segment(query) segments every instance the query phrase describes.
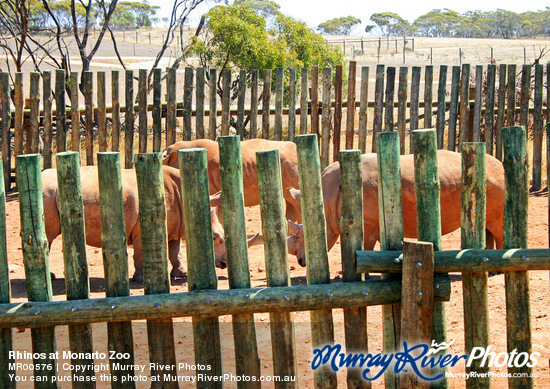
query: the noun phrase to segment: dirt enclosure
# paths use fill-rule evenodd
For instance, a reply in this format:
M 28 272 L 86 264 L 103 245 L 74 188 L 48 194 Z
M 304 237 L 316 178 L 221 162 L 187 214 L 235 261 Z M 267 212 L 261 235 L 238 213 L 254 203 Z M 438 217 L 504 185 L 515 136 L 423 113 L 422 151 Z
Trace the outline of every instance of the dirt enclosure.
M 541 353 L 534 371 L 536 375 L 535 388 L 550 388 L 549 368 L 550 332 L 550 315 L 549 271 L 534 271 L 530 273 L 531 301 L 531 316 L 533 340 L 533 351 Z M 17 193 L 10 193 L 8 197 L 7 208 L 8 230 L 8 250 L 13 302 L 26 302 L 26 290 L 19 229 L 19 205 Z M 506 351 L 506 339 L 504 274 L 489 277 L 490 326 L 492 351 L 499 353 Z M 298 368 L 298 385 L 302 388 L 313 387 L 313 374 L 311 370 L 312 350 L 310 334 L 309 312 L 294 313 Z M 460 274 L 452 274 L 451 301 L 445 304 L 447 320 L 448 342 L 453 341 L 448 353 L 462 354 L 464 350 L 463 328 L 462 285 Z M 531 194 L 529 201 L 529 248 L 548 248 L 548 206 L 547 191 Z M 174 329 L 178 363 L 194 365 L 192 325 L 189 318 L 175 320 Z M 264 376 L 273 375 L 268 314 L 256 314 L 256 325 L 262 372 Z M 142 375 L 146 381 L 137 383 L 137 388 L 147 388 L 151 385 L 149 381 L 147 332 L 145 321 L 133 323 L 135 363 L 146 367 Z M 87 247 L 92 298 L 105 297 L 101 249 Z M 220 318 L 222 339 L 223 367 L 224 373 L 235 374 L 235 364 L 231 317 L 225 316 Z M 50 258 L 50 270 L 59 277 L 53 281 L 54 300 L 65 300 L 61 237 L 53 243 Z M 263 245 L 253 247 L 248 251 L 253 288 L 266 286 L 266 280 Z M 369 351 L 374 354 L 382 351 L 381 307 L 368 308 Z M 107 328 L 105 323 L 93 325 L 94 351 L 107 352 Z M 341 282 L 340 246 L 338 242 L 329 255 L 330 262 L 331 282 Z M 247 209 L 247 232 L 262 232 L 258 206 Z M 31 351 L 30 333 L 28 329 L 23 332 L 14 331 L 15 351 Z M 305 269 L 298 265 L 295 258 L 290 257 L 292 285 L 306 284 Z M 335 309 L 333 313 L 335 325 L 335 341 L 344 345 L 344 326 L 342 309 Z M 107 360 L 96 360 L 96 366 L 107 368 L 96 373 L 99 388 L 109 388 Z M 443 237 L 444 250 L 460 248 L 460 230 Z M 57 327 L 57 342 L 59 351 L 68 350 L 67 326 Z M 31 371 L 19 371 L 20 378 L 28 380 L 18 384 L 17 388 L 32 388 Z M 186 279 L 172 280 L 171 292 L 187 292 Z M 219 289 L 228 289 L 227 270 L 218 270 Z M 465 388 L 465 379 L 449 378 L 450 388 Z M 143 295 L 143 284 L 131 282 L 131 295 Z M 507 387 L 506 378 L 493 377 L 493 388 Z M 346 376 L 345 369 L 338 371 L 338 387 L 345 387 Z M 70 372 L 62 368 L 69 360 L 59 359 L 59 375 L 69 376 Z M 194 371 L 185 366 L 178 371 L 180 376 L 195 376 Z M 383 388 L 383 377 L 373 383 L 374 388 Z M 464 364 L 459 364 L 450 372 L 464 372 Z M 129 248 L 130 275 L 133 273 L 132 250 Z M 192 383 L 180 382 L 180 388 L 195 387 Z M 506 373 L 506 367 L 491 369 L 495 373 Z M 226 382 L 225 387 L 236 388 L 237 382 Z M 70 389 L 71 383 L 65 382 L 60 387 Z M 273 383 L 267 382 L 264 387 L 273 387 Z M 31 363 L 31 360 L 19 359 L 20 362 Z M 375 280 L 379 275 L 371 275 Z

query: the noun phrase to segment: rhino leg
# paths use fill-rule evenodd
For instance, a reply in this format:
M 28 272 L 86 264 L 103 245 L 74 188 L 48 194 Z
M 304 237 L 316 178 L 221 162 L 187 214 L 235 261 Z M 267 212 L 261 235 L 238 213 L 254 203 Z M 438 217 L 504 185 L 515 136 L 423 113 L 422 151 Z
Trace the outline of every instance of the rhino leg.
M 139 238 L 133 240 L 134 256 L 133 254 L 135 272 L 132 278 L 134 281 L 143 282 L 143 261 L 142 250 L 141 239 Z
M 169 259 L 172 265 L 171 276 L 174 277 L 183 277 L 187 276 L 187 272 L 186 267 L 180 260 L 180 240 L 175 240 L 169 241 Z

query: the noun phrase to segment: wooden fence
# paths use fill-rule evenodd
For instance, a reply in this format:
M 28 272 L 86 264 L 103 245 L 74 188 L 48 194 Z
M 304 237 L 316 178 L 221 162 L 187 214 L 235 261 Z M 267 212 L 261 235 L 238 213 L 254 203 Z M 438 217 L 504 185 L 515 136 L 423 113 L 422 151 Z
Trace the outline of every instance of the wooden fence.
M 356 62 L 349 62 L 346 86 L 342 67 L 319 69 L 302 69 L 299 78 L 296 69 L 253 71 L 248 75 L 243 71 L 239 73 L 240 81 L 236 86 L 236 108 L 231 103 L 232 74 L 228 69 L 222 74 L 221 93 L 216 88 L 218 84 L 206 81 L 218 79 L 217 69 L 185 68 L 182 96 L 177 89 L 177 72 L 168 68 L 164 83 L 161 69 L 153 69 L 151 92 L 147 85 L 147 70 L 140 70 L 136 78 L 133 70 L 126 70 L 124 80 L 124 106 L 120 101 L 119 70 L 111 71 L 111 106 L 106 105 L 106 72 L 97 72 L 94 94 L 93 72 L 84 72 L 80 81 L 78 73 L 67 75 L 61 70 L 55 71 L 55 85 L 52 90 L 52 72 L 44 71 L 42 77 L 42 96 L 39 92 L 40 74 L 31 73 L 28 99 L 23 98 L 23 73 L 15 73 L 14 84 L 10 85 L 8 74 L 0 74 L 1 128 L 3 136 L 2 152 L 7 190 L 10 182 L 11 155 L 38 151 L 40 133 L 43 138 L 44 168 L 52 166 L 52 155 L 67 150 L 67 135 L 71 133 L 71 150 L 81 151 L 81 125 L 84 133 L 86 164 L 94 164 L 94 139 L 96 135 L 98 151 L 119 151 L 123 134 L 125 168 L 133 167 L 134 139 L 137 132 L 139 153 L 151 150 L 150 137 L 153 142 L 152 151 L 161 151 L 164 117 L 165 145 L 194 137 L 215 139 L 219 135 L 228 135 L 231 125 L 240 136 L 293 140 L 296 134 L 314 133 L 320 136 L 322 167 L 337 159 L 343 135 L 346 149 L 358 148 L 363 152 L 377 149 L 369 134 L 392 129 L 401 133 L 401 153 L 411 152 L 413 148 L 410 132 L 418 128 L 436 128 L 438 133 L 438 148 L 456 149 L 461 142 L 485 140 L 489 154 L 502 158 L 502 127 L 521 124 L 533 132 L 532 189 L 541 189 L 543 121 L 550 94 L 543 100 L 544 65 L 503 65 L 475 66 L 475 72 L 469 64 L 448 68 L 445 64 L 439 67 L 437 86 L 434 86 L 434 66 L 424 67 L 423 89 L 421 67 L 400 67 L 397 78 L 397 68 L 380 65 L 376 67 L 374 88 L 370 83 L 370 67 L 362 67 L 359 77 Z M 181 135 L 177 135 L 178 117 L 182 117 Z M 78 85 L 84 97 L 84 108 L 79 100 Z M 374 89 L 374 101 L 369 101 L 369 92 Z M 550 63 L 546 68 L 546 80 L 550 77 Z M 68 108 L 66 94 L 73 96 Z M 11 111 L 10 89 L 15 109 Z M 55 107 L 67 107 L 62 110 L 52 109 L 55 99 Z M 12 144 L 10 128 L 14 128 Z M 166 99 L 163 103 L 163 82 Z M 137 79 L 137 94 L 133 91 Z M 373 147 L 367 150 L 369 141 Z
M 484 250 L 485 226 L 485 143 L 463 143 L 462 251 L 440 251 L 439 189 L 436 153 L 437 135 L 435 130 L 413 131 L 419 238 L 427 243 L 403 244 L 403 231 L 399 161 L 400 144 L 398 131 L 383 132 L 377 135 L 380 198 L 381 242 L 383 252 L 361 251 L 363 239 L 361 160 L 360 150 L 341 151 L 341 195 L 342 283 L 331 284 L 328 269 L 318 143 L 316 135 L 296 136 L 307 253 L 307 286 L 290 287 L 280 166 L 278 150 L 258 152 L 258 174 L 268 288 L 251 289 L 246 243 L 239 136 L 220 137 L 220 159 L 227 168 L 222 170 L 223 200 L 232 205 L 223 207 L 231 290 L 217 290 L 208 195 L 206 150 L 185 150 L 179 151 L 184 225 L 204 228 L 186 228 L 189 293 L 169 294 L 168 284 L 166 226 L 160 153 L 136 154 L 135 159 L 139 196 L 144 268 L 145 296 L 129 296 L 125 235 L 120 184 L 120 154 L 98 153 L 102 214 L 114 222 L 102 224 L 106 292 L 107 298 L 89 299 L 78 153 L 68 152 L 56 154 L 63 238 L 67 300 L 53 302 L 43 215 L 39 155 L 21 155 L 17 160 L 24 263 L 27 276 L 28 303 L 11 304 L 5 233 L 0 235 L 0 279 L 1 377 L 13 375 L 11 328 L 32 327 L 33 352 L 55 356 L 55 326 L 69 324 L 70 350 L 84 353 L 92 351 L 90 322 L 109 322 L 109 349 L 132 356 L 118 361 L 130 370 L 112 370 L 112 375 L 134 375 L 131 320 L 147 319 L 150 362 L 168 365 L 175 365 L 173 317 L 193 316 L 195 363 L 213 366 L 205 374 L 215 378 L 223 375 L 218 315 L 232 314 L 238 374 L 257 377 L 261 372 L 253 313 L 270 312 L 274 374 L 280 376 L 296 376 L 296 358 L 292 311 L 311 310 L 312 347 L 319 348 L 334 342 L 333 308 L 345 308 L 346 352 L 367 352 L 366 306 L 384 304 L 385 353 L 399 349 L 402 341 L 413 342 L 445 341 L 446 332 L 443 302 L 450 299 L 450 280 L 443 272 L 463 273 L 466 351 L 488 345 L 487 271 L 506 271 L 508 351 L 531 352 L 530 306 L 527 270 L 550 270 L 550 249 L 526 250 L 528 193 L 526 133 L 522 126 L 503 129 L 504 167 L 507 188 L 504 215 L 504 250 Z M 35 377 L 44 377 L 41 387 L 57 387 L 50 379 L 57 374 L 55 358 L 36 357 L 35 362 L 48 368 L 35 370 Z M 417 387 L 425 384 L 413 376 L 386 372 L 386 387 Z M 336 374 L 327 364 L 313 372 L 316 386 L 336 388 Z M 361 377 L 362 369 L 349 368 L 347 375 L 348 387 L 369 387 Z M 164 382 L 150 384 L 154 387 L 177 387 L 176 368 L 162 376 Z M 380 281 L 360 281 L 362 272 L 381 272 L 389 274 Z M 489 387 L 491 378 L 479 376 L 467 380 L 468 386 Z M 532 387 L 532 377 L 510 380 L 510 387 Z M 5 192 L 0 188 L 0 226 L 5 226 Z M 200 381 L 196 387 L 223 387 L 221 381 Z M 93 359 L 73 359 L 75 365 L 93 365 Z M 509 372 L 533 372 L 531 367 L 509 368 Z M 474 364 L 467 371 L 485 372 L 487 368 Z M 299 387 L 299 382 L 286 382 L 275 387 Z M 122 385 L 120 378 L 112 387 L 134 387 L 132 382 Z M 243 382 L 241 387 L 258 387 L 258 382 Z M 93 368 L 74 375 L 93 375 Z M 5 387 L 14 387 L 13 381 L 3 380 Z M 445 387 L 445 377 L 437 385 Z

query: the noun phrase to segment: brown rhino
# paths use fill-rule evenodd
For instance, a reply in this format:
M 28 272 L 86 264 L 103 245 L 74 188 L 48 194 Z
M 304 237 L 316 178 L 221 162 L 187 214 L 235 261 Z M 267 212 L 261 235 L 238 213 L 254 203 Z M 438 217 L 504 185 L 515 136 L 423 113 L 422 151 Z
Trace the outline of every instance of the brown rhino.
M 179 170 L 167 166 L 163 166 L 167 221 L 167 229 L 169 249 L 169 258 L 173 268 L 171 272 L 172 276 L 186 276 L 186 266 L 180 262 L 180 239 L 185 239 Z M 143 268 L 136 173 L 133 169 L 122 169 L 122 177 L 123 199 L 127 243 L 134 246 L 134 280 L 142 280 L 143 274 Z M 102 247 L 101 236 L 98 171 L 96 166 L 87 166 L 80 169 L 85 218 L 86 242 L 89 246 Z M 59 201 L 57 181 L 57 173 L 55 169 L 47 169 L 42 172 L 42 182 L 47 239 L 50 244 L 61 232 L 59 213 Z M 217 218 L 215 208 L 211 208 L 211 216 L 216 263 L 216 267 L 226 268 L 226 257 L 224 231 Z
M 448 234 L 461 226 L 461 181 L 462 173 L 461 154 L 443 150 L 437 151 L 440 185 L 441 221 L 442 235 Z M 487 192 L 486 223 L 487 230 L 494 237 L 497 248 L 503 248 L 503 213 L 505 188 L 504 179 L 504 171 L 502 163 L 492 156 L 486 155 L 486 188 Z M 364 250 L 372 250 L 379 239 L 378 176 L 376 154 L 363 154 L 362 159 L 364 237 Z M 322 182 L 325 214 L 327 225 L 327 243 L 329 251 L 334 245 L 340 234 L 338 221 L 340 217 L 340 164 L 336 162 L 327 167 L 322 173 Z M 401 156 L 401 160 L 403 223 L 405 238 L 417 238 L 415 186 L 414 182 L 414 165 L 413 154 Z M 289 222 L 288 252 L 297 256 L 299 263 L 305 267 L 305 254 L 304 237 L 302 225 Z M 289 192 L 294 200 L 295 206 L 299 205 L 300 198 L 299 191 L 290 188 Z
M 296 147 L 293 142 L 283 141 L 275 141 L 259 139 L 241 141 L 241 146 L 243 173 L 244 200 L 245 206 L 259 205 L 259 198 L 256 162 L 256 152 L 266 150 L 279 149 L 283 189 L 291 187 L 299 188 Z M 215 194 L 221 190 L 221 183 L 219 163 L 220 163 L 218 143 L 211 140 L 202 139 L 191 141 L 180 141 L 168 147 L 163 153 L 163 164 L 174 167 L 179 169 L 177 150 L 191 148 L 206 148 L 207 156 L 210 194 Z M 294 203 L 285 189 L 284 193 L 286 204 L 286 217 L 290 220 L 301 222 L 301 207 L 294 207 Z M 217 215 L 221 216 L 220 208 Z

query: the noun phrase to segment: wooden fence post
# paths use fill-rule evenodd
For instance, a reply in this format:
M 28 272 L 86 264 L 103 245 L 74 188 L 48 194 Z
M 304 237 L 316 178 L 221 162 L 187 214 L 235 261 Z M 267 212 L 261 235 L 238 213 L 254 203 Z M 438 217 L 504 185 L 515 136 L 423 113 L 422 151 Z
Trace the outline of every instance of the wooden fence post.
M 372 152 L 376 152 L 376 134 L 382 131 L 383 110 L 384 88 L 384 79 L 385 65 L 377 65 L 376 75 L 375 90 L 374 114 L 373 125 Z
M 330 141 L 331 119 L 331 97 L 332 75 L 332 68 L 323 68 L 323 81 L 322 104 L 322 118 L 321 147 L 320 153 L 321 163 L 321 171 L 330 163 Z
M 449 112 L 448 139 L 448 144 L 447 149 L 451 151 L 455 151 L 456 147 L 456 142 L 457 138 L 456 134 L 459 100 L 459 95 L 460 73 L 461 70 L 459 66 L 452 66 L 452 78 L 451 91 Z
M 283 84 L 284 70 L 281 66 L 276 69 L 275 101 L 275 118 L 273 138 L 274 140 L 278 141 L 282 140 L 282 121 L 283 99 Z
M 437 141 L 437 145 L 438 149 L 443 149 L 444 147 L 445 122 L 446 108 L 446 100 L 445 102 L 446 95 L 447 73 L 447 66 L 441 64 L 439 74 L 438 92 L 437 113 L 436 119 Z
M 529 128 L 529 105 L 531 86 L 531 65 L 522 65 L 521 80 L 521 86 L 520 109 L 520 117 L 519 124 L 527 129 Z
M 413 135 L 415 154 L 414 153 L 415 175 L 416 201 L 417 205 L 417 228 L 419 240 L 433 243 L 435 252 L 441 250 L 441 225 L 440 202 L 440 188 L 438 172 L 438 164 L 436 144 L 436 134 L 434 129 L 427 129 L 425 130 L 416 130 Z M 446 341 L 445 307 L 443 302 L 438 302 L 434 304 L 434 309 L 432 327 L 432 339 L 439 344 Z M 445 376 L 435 384 L 438 387 L 448 387 L 448 383 Z M 445 369 L 437 369 L 438 374 L 444 374 Z
M 209 72 L 209 135 L 209 139 L 215 140 L 217 136 L 216 132 L 217 130 L 217 73 L 217 69 L 210 69 Z
M 172 67 L 167 68 L 166 83 L 167 102 L 166 123 L 166 146 L 171 145 L 176 142 L 176 88 L 177 86 L 176 69 Z M 214 80 L 214 86 L 216 83 Z
M 125 75 L 125 168 L 129 169 L 133 167 L 133 154 L 134 132 L 134 109 L 133 76 L 133 70 L 126 70 Z M 167 123 L 167 139 L 169 134 L 168 121 Z M 170 93 L 167 98 L 170 99 Z
M 494 135 L 495 119 L 494 115 L 495 107 L 495 95 L 496 69 L 496 65 L 490 63 L 487 68 L 486 93 L 486 101 L 485 108 L 486 106 L 485 119 L 485 131 L 484 133 L 487 153 L 493 155 L 494 151 L 493 144 L 494 146 Z
M 320 164 L 317 138 L 316 134 L 296 136 L 300 184 L 302 200 L 301 201 L 305 242 L 308 284 L 328 284 L 330 280 L 328 264 L 328 258 L 326 228 L 326 222 L 323 201 Z M 323 310 L 311 311 L 312 346 L 315 348 L 334 343 L 334 332 L 332 316 L 332 310 Z M 337 387 L 336 373 L 326 366 L 315 370 L 315 381 L 317 387 Z
M 542 185 L 541 171 L 542 169 L 542 153 L 543 131 L 542 104 L 543 74 L 544 70 L 542 64 L 536 64 L 535 69 L 534 104 L 533 125 L 533 167 L 532 186 L 532 190 L 540 190 Z
M 162 70 L 159 68 L 155 68 L 153 71 L 153 108 L 152 112 L 153 128 L 153 152 L 161 152 L 162 134 L 162 117 L 161 106 L 162 92 L 161 94 L 162 86 Z M 197 115 L 199 115 L 199 108 L 197 105 Z
M 368 118 L 367 114 L 368 104 L 368 89 L 369 67 L 364 66 L 362 69 L 360 92 L 359 122 L 358 133 L 358 147 L 362 153 L 366 153 L 367 120 Z
M 280 165 L 279 150 L 267 150 L 257 152 L 258 185 L 262 223 L 262 233 L 264 241 L 266 264 L 266 277 L 268 287 L 283 286 L 290 286 L 290 280 L 287 250 L 287 222 L 285 216 L 282 182 Z M 297 376 L 296 349 L 294 331 L 293 312 L 270 312 L 270 323 L 274 374 L 278 376 Z M 298 387 L 298 381 L 288 383 L 288 387 Z M 276 387 L 283 387 L 283 383 L 276 383 Z
M 319 101 L 318 97 L 319 77 L 319 69 L 317 66 L 313 66 L 311 70 L 310 96 L 311 104 L 311 116 L 310 120 L 311 124 L 311 129 L 310 133 L 315 134 L 319 137 L 320 136 L 319 127 Z
M 71 72 L 69 80 L 70 84 L 70 94 L 71 110 L 70 108 L 71 116 L 71 150 L 73 151 L 80 152 L 80 130 L 81 126 L 80 117 L 81 119 L 79 104 L 79 97 L 80 93 L 78 77 L 79 77 L 79 72 Z
M 186 243 L 188 267 L 188 283 L 190 291 L 209 289 L 217 289 L 217 276 L 215 270 L 214 250 L 212 240 L 212 229 L 208 188 L 207 163 L 207 154 L 205 149 L 190 149 L 178 151 L 182 191 L 182 197 L 184 220 L 186 226 L 201 225 L 202 228 L 191 228 L 186 230 Z M 219 322 L 217 317 L 204 318 L 193 317 L 193 331 L 195 350 L 195 362 L 199 364 L 210 365 L 212 369 L 203 373 L 212 376 L 219 376 L 223 375 L 222 366 Z M 214 384 L 203 381 L 196 385 L 200 388 L 222 387 L 222 383 L 218 382 Z
M 355 123 L 355 118 L 356 84 L 356 71 L 357 65 L 356 61 L 349 61 L 348 80 L 348 90 L 346 104 L 346 149 L 348 150 L 353 149 L 353 143 Z
M 222 192 L 223 213 L 229 282 L 231 289 L 246 288 L 251 288 L 247 246 L 247 241 L 244 209 L 242 171 L 242 159 L 239 136 L 219 137 L 220 164 Z M 250 388 L 259 388 L 261 384 L 259 380 L 261 373 L 256 338 L 254 314 L 232 315 L 233 332 L 235 347 L 236 371 L 238 376 L 256 377 L 258 381 L 245 385 Z
M 9 273 L 7 249 L 6 214 L 6 193 L 3 185 L 0 185 L 0 303 L 11 303 L 11 287 L 9 277 Z M 9 356 L 9 352 L 13 350 L 12 333 L 12 328 L 4 328 L 0 330 L 0 376 L 5 378 L 3 384 L 6 389 L 15 389 L 17 382 L 13 379 L 6 379 L 11 374 L 16 374 L 16 370 L 9 365 L 15 362 L 15 358 Z M 0 182 L 4 182 L 3 173 L 2 161 L 0 161 Z
M 185 68 L 184 81 L 184 97 L 183 105 L 184 103 L 183 116 L 183 140 L 190 141 L 192 132 L 191 124 L 192 112 L 192 96 L 193 88 L 194 72 L 193 68 L 189 66 Z
M 506 126 L 509 127 L 515 126 L 516 118 L 515 110 L 516 106 L 516 72 L 517 68 L 515 64 L 508 64 L 507 85 L 507 101 L 506 122 Z
M 466 249 L 470 248 L 479 249 L 485 248 L 486 221 L 486 171 L 485 167 L 486 155 L 486 144 L 464 142 L 462 146 L 461 221 L 461 248 Z M 487 272 L 462 272 L 463 284 L 465 351 L 469 356 L 474 347 L 489 347 L 489 314 L 487 285 L 488 279 Z M 467 373 L 476 372 L 481 375 L 470 377 L 466 382 L 467 388 L 490 387 L 490 376 L 483 377 L 489 370 L 489 366 L 481 366 L 481 360 L 474 360 L 472 366 L 466 368 Z
M 59 214 L 63 246 L 64 272 L 67 300 L 78 300 L 90 298 L 88 271 L 86 255 L 86 238 L 84 218 L 84 210 L 80 174 L 80 155 L 77 151 L 57 153 L 56 158 L 59 201 Z M 75 353 L 93 353 L 92 328 L 91 324 L 73 324 L 68 326 L 70 350 Z M 73 367 L 80 366 L 84 369 L 79 371 L 74 370 L 72 374 L 75 381 L 77 376 L 87 382 L 79 384 L 85 387 L 95 388 L 95 383 L 88 380 L 95 375 L 93 368 L 94 362 L 93 358 L 77 358 L 70 359 Z
M 394 108 L 395 74 L 395 67 L 388 67 L 386 77 L 385 106 L 385 122 L 383 130 L 386 131 L 393 131 L 394 127 Z M 375 141 L 373 138 L 373 142 Z
M 97 156 L 99 185 L 101 229 L 102 252 L 105 275 L 105 291 L 107 297 L 129 296 L 130 292 L 128 276 L 128 266 L 126 232 L 124 216 L 120 153 L 112 153 L 100 152 Z M 123 359 L 109 359 L 111 370 L 111 376 L 119 378 L 111 380 L 114 389 L 135 388 L 135 382 L 129 380 L 123 384 L 122 377 L 134 377 L 134 355 L 133 346 L 132 323 L 128 322 L 113 322 L 107 324 L 109 351 L 129 354 L 129 358 Z M 118 369 L 114 368 L 114 364 L 122 365 L 126 368 Z
M 39 89 L 40 73 L 36 72 L 31 72 L 30 77 L 30 122 L 28 127 L 27 136 L 27 141 L 29 153 L 38 153 L 39 129 L 39 116 L 40 118 L 39 105 L 40 101 L 39 94 Z
M 424 104 L 424 128 L 432 128 L 432 117 L 433 87 L 433 66 L 431 65 L 425 67 Z
M 143 154 L 135 154 L 135 168 L 138 188 L 139 206 L 139 217 L 141 232 L 141 242 L 143 257 L 143 271 L 144 291 L 146 295 L 152 295 L 170 292 L 170 281 L 167 267 L 168 253 L 168 242 L 166 224 L 166 209 L 164 191 L 164 183 L 162 165 L 162 157 L 160 153 L 153 153 Z M 147 320 L 147 332 L 150 362 L 165 366 L 170 366 L 170 368 L 162 371 L 162 381 L 152 383 L 152 388 L 178 388 L 178 382 L 171 379 L 166 380 L 165 377 L 169 376 L 173 377 L 177 376 L 173 327 L 172 319 Z M 154 368 L 150 374 L 155 375 Z
M 106 96 L 105 73 L 106 72 L 102 71 L 97 73 L 97 108 L 98 144 L 100 152 L 107 152 L 107 133 L 106 110 Z
M 259 70 L 253 68 L 251 78 L 251 106 L 250 121 L 250 125 L 249 138 L 252 139 L 257 138 L 257 124 L 258 102 L 258 90 Z
M 225 136 L 229 135 L 230 119 L 230 111 L 231 89 L 232 73 L 231 68 L 227 68 L 223 70 L 222 79 L 222 109 L 221 126 L 220 135 Z
M 120 151 L 120 133 L 121 129 L 120 112 L 119 87 L 119 70 L 111 70 L 111 85 L 112 91 L 111 95 L 112 113 L 112 138 L 111 151 L 116 152 Z
M 401 200 L 401 186 L 400 147 L 398 133 L 393 132 L 381 133 L 377 136 L 378 148 L 377 158 L 378 172 L 378 204 L 380 219 L 380 242 L 382 250 L 402 250 L 403 244 L 403 216 Z M 399 349 L 400 339 L 401 307 L 399 303 L 382 306 L 383 320 L 384 352 L 391 353 Z M 392 370 L 387 370 L 385 375 L 388 388 L 399 388 L 399 379 Z M 382 274 L 383 279 L 400 279 L 399 275 Z
M 295 137 L 296 133 L 296 113 L 297 83 L 296 85 L 297 80 L 296 69 L 294 68 L 289 68 L 289 84 L 288 91 L 289 89 L 288 120 L 288 140 L 294 142 Z
M 398 112 L 397 129 L 399 134 L 400 142 L 400 153 L 405 155 L 405 147 L 406 125 L 407 105 L 407 101 L 408 93 L 407 95 L 408 73 L 408 67 L 403 66 L 399 68 L 398 100 Z
M 337 65 L 335 69 L 334 90 L 335 103 L 334 110 L 333 135 L 333 156 L 332 161 L 334 162 L 339 160 L 339 155 L 341 139 L 342 108 L 342 103 L 343 95 L 342 97 L 343 70 L 341 65 Z
M 65 71 L 62 69 L 56 69 L 55 91 L 56 109 L 56 128 L 57 146 L 56 151 L 61 152 L 66 151 L 66 135 L 67 129 L 66 122 L 65 99 L 66 77 Z
M 401 339 L 411 347 L 418 344 L 431 344 L 431 321 L 433 316 L 434 300 L 434 257 L 433 244 L 428 242 L 411 242 L 405 241 L 403 245 L 402 285 L 401 312 Z M 430 388 L 430 383 L 420 379 L 418 375 L 409 370 L 408 374 L 403 374 L 400 378 L 402 388 Z
M 307 134 L 307 128 L 308 104 L 308 68 L 303 68 L 301 72 L 301 81 L 300 104 L 300 134 Z
M 10 131 L 11 117 L 10 98 L 9 75 L 8 73 L 0 73 L 1 99 L 0 97 L 1 105 L 1 117 L 2 119 L 1 126 L 2 146 L 1 144 L 2 152 L 3 174 L 3 183 L 5 192 L 8 192 L 11 188 L 11 142 Z
M 22 154 L 26 151 L 23 144 L 24 122 L 24 106 L 23 83 L 23 78 L 24 74 L 21 72 L 16 72 L 13 88 L 14 90 L 14 106 L 15 110 L 13 128 L 14 126 L 14 151 L 16 155 Z M 7 104 L 11 99 L 9 85 L 9 73 L 6 73 L 7 81 L 2 81 L 3 88 L 7 88 L 8 92 L 8 97 Z M 8 104 L 10 114 L 9 115 L 11 121 L 11 106 Z
M 421 67 L 412 67 L 411 86 L 411 91 L 410 114 L 410 143 L 409 152 L 412 153 L 414 152 L 413 136 L 412 135 L 414 130 L 418 129 L 419 123 L 419 95 L 421 72 Z
M 43 125 L 44 147 L 43 159 L 44 169 L 51 168 L 52 166 L 52 101 L 51 78 L 51 71 L 44 71 L 43 74 L 43 113 Z
M 270 119 L 270 107 L 271 87 L 271 83 L 272 73 L 271 69 L 264 69 L 264 75 L 262 97 L 262 139 L 269 139 Z
M 52 301 L 53 297 L 50 272 L 49 271 L 48 255 L 49 251 L 44 222 L 44 211 L 41 178 L 41 166 L 40 155 L 36 154 L 18 156 L 16 165 L 17 173 L 17 184 L 19 192 L 22 248 L 26 279 L 28 301 Z M 44 364 L 48 368 L 34 371 L 35 377 L 40 377 L 41 381 L 36 383 L 36 388 L 58 388 L 57 383 L 52 384 L 52 378 L 57 375 L 57 358 L 50 358 L 55 355 L 56 349 L 55 327 L 45 327 L 41 328 L 31 329 L 32 347 L 33 353 L 45 353 L 46 359 L 34 359 L 35 364 Z M 37 310 L 34 315 L 39 315 L 41 310 Z
M 196 135 L 197 139 L 205 139 L 205 131 L 204 120 L 205 112 L 204 108 L 205 94 L 205 90 L 206 68 L 202 67 L 196 68 L 196 96 L 195 94 L 196 102 Z
M 462 64 L 462 70 L 460 88 L 459 119 L 460 117 L 459 136 L 459 147 L 464 142 L 468 142 L 469 122 L 469 112 L 470 108 L 469 103 L 469 96 L 470 74 L 470 64 Z
M 502 161 L 502 130 L 504 126 L 506 115 L 506 99 L 507 87 L 506 83 L 507 77 L 507 67 L 504 63 L 499 66 L 499 82 L 498 95 L 497 118 L 495 132 L 495 157 Z
M 147 105 L 148 83 L 148 71 L 145 69 L 139 69 L 138 78 L 138 147 L 138 153 L 147 153 L 147 145 L 148 141 L 147 137 Z
M 341 216 L 339 222 L 339 226 L 341 237 L 342 263 L 342 278 L 344 282 L 351 282 L 360 281 L 362 277 L 358 272 L 355 251 L 363 249 L 363 212 L 362 169 L 361 154 L 359 150 L 347 150 L 340 153 L 341 197 Z M 344 311 L 346 352 L 350 354 L 357 352 L 367 352 L 368 348 L 367 327 L 367 307 L 345 308 Z M 347 385 L 351 388 L 369 388 L 370 384 L 362 378 L 361 369 L 348 368 L 347 379 Z
M 524 127 L 518 126 L 503 129 L 503 159 L 506 189 L 504 212 L 504 248 L 527 248 L 528 240 L 528 203 L 529 199 L 528 184 L 528 155 L 526 131 Z M 530 354 L 532 350 L 531 331 L 531 312 L 529 290 L 529 274 L 525 271 L 511 271 L 505 273 L 506 302 L 507 340 L 508 353 L 516 349 L 518 353 L 526 352 Z M 532 368 L 526 365 L 522 367 L 507 367 L 510 374 L 523 373 L 527 376 L 509 380 L 509 388 L 516 388 L 533 387 Z
M 483 65 L 476 65 L 475 74 L 475 101 L 474 105 L 473 126 L 473 135 L 472 142 L 479 142 L 481 137 L 481 111 L 482 99 L 483 77 Z
M 238 106 L 236 128 L 236 132 L 239 136 L 242 141 L 244 138 L 245 131 L 244 124 L 245 110 L 246 88 L 246 81 L 247 73 L 245 69 L 241 69 L 239 76 L 238 93 Z
M 85 103 L 85 130 L 86 136 L 86 163 L 89 167 L 94 164 L 93 130 L 94 128 L 93 101 L 93 74 L 90 70 L 83 73 L 82 78 L 83 91 Z

